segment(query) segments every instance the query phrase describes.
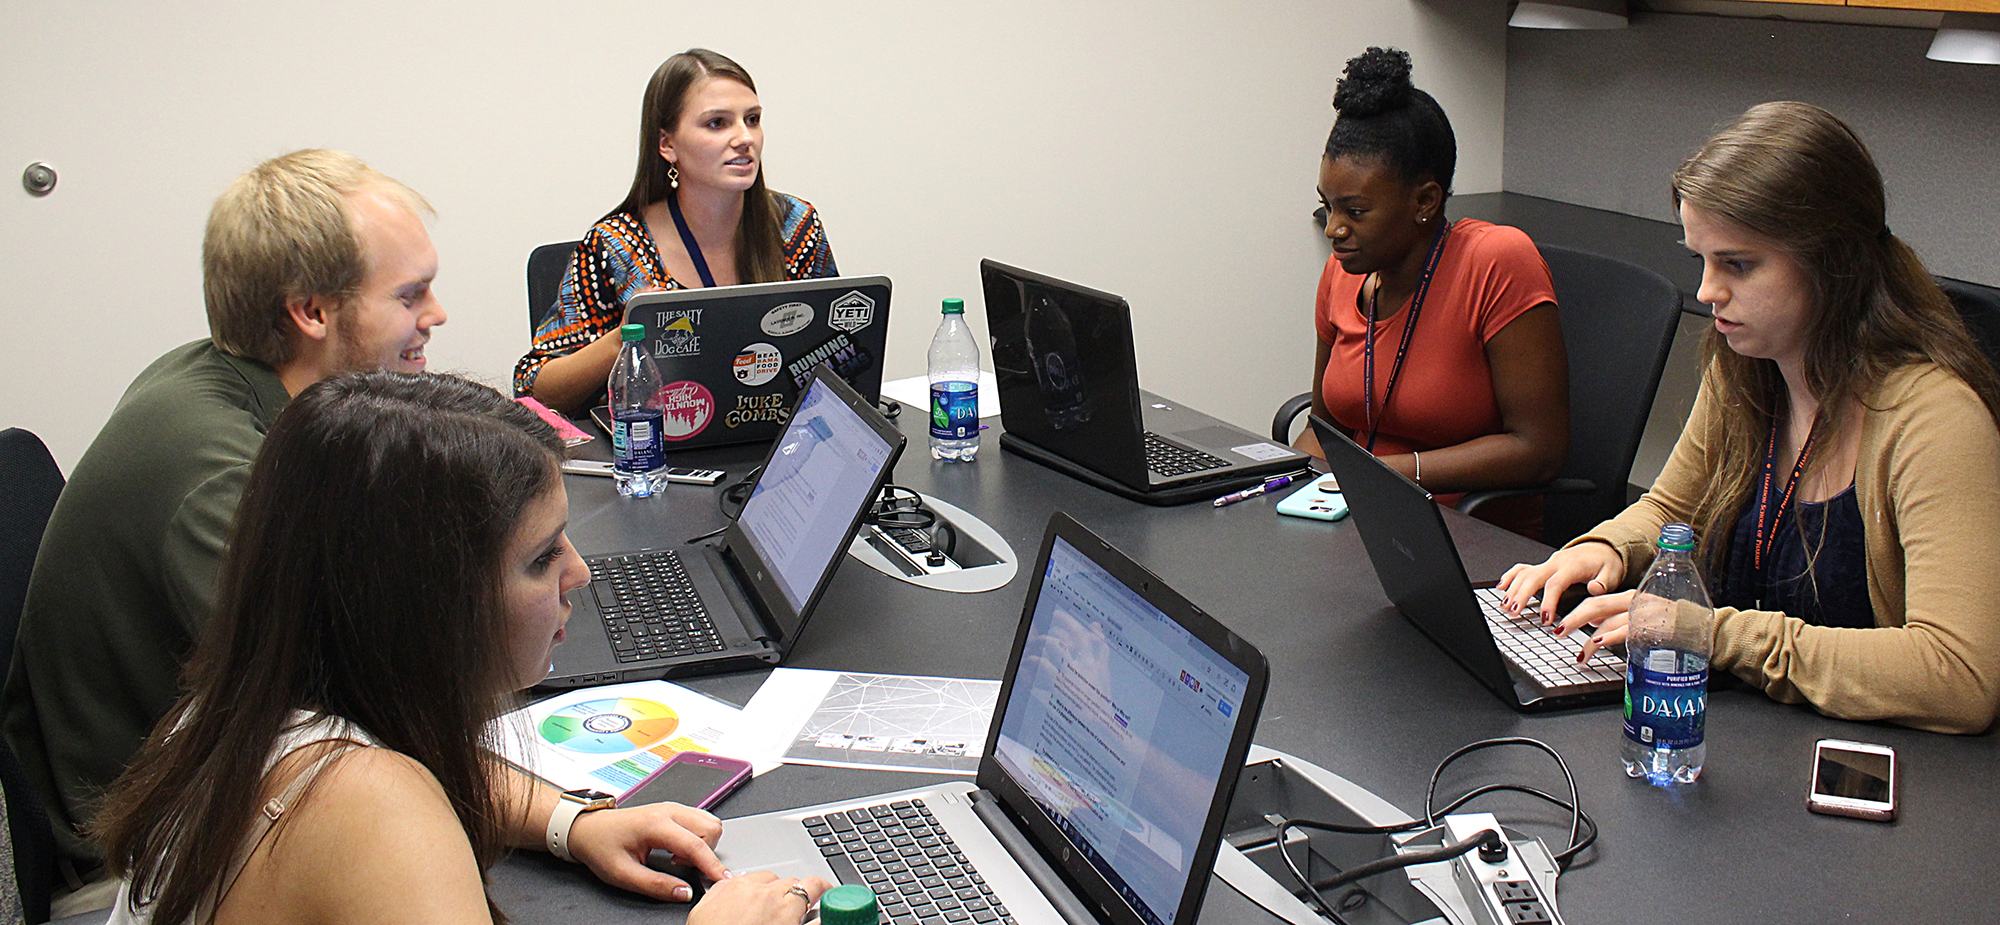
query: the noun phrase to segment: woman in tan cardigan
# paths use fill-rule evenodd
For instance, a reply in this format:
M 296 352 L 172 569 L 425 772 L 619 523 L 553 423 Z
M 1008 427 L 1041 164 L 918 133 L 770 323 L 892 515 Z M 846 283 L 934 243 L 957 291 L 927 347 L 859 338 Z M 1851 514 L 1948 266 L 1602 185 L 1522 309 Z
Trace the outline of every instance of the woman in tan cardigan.
M 1804 702 L 1831 716 L 1958 733 L 1983 732 L 2000 709 L 2000 616 L 1994 601 L 2000 563 L 2000 382 L 1917 255 L 1888 229 L 1883 181 L 1871 157 L 1851 128 L 1817 106 L 1786 102 L 1754 106 L 1677 169 L 1672 186 L 1688 246 L 1704 263 L 1699 299 L 1714 308 L 1701 389 L 1689 422 L 1655 486 L 1632 507 L 1537 565 L 1515 566 L 1500 582 L 1515 613 L 1539 604 L 1544 622 L 1555 622 L 1554 603 L 1570 585 L 1581 583 L 1594 595 L 1560 621 L 1562 629 L 1596 625 L 1589 650 L 1624 640 L 1631 589 L 1649 565 L 1662 524 L 1690 522 L 1700 539 L 1699 559 L 1716 605 L 1711 663 L 1785 702 Z

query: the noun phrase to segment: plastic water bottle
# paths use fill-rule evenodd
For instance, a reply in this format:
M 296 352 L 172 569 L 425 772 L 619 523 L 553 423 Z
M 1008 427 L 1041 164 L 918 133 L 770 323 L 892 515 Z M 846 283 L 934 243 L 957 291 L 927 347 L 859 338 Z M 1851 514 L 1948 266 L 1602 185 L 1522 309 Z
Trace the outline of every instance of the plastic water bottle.
M 607 383 L 613 424 L 612 443 L 616 484 L 621 496 L 649 498 L 663 483 L 666 466 L 664 440 L 662 432 L 663 414 L 658 404 L 661 381 L 655 360 L 644 350 L 645 327 L 640 324 L 626 324 L 621 329 L 621 347 Z
M 1639 586 L 1628 616 L 1627 663 L 1621 760 L 1627 774 L 1658 786 L 1693 783 L 1700 776 L 1705 760 L 1705 713 L 1713 612 L 1705 586 L 1692 559 L 1693 531 L 1687 524 L 1675 523 L 1662 527 L 1658 554 Z
M 941 322 L 934 335 L 928 354 L 928 376 L 931 398 L 930 448 L 933 459 L 973 462 L 979 445 L 979 422 L 977 398 L 979 374 L 979 348 L 963 318 L 964 307 L 962 299 L 943 300 Z
M 819 908 L 821 925 L 878 925 L 880 918 L 877 899 L 872 890 L 863 885 L 841 885 L 831 889 L 822 895 Z

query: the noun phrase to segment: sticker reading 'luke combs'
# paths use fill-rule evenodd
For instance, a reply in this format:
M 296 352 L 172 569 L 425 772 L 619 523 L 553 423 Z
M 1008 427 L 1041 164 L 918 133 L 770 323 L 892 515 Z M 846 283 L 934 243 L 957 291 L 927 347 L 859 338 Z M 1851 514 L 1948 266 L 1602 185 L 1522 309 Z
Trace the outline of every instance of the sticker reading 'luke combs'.
M 744 346 L 733 359 L 733 372 L 736 379 L 742 384 L 753 387 L 762 385 L 772 380 L 784 366 L 781 352 L 772 344 L 759 342 Z
M 814 310 L 810 305 L 800 302 L 793 302 L 779 305 L 767 311 L 760 321 L 760 329 L 769 336 L 781 337 L 793 334 L 808 327 L 814 319 Z
M 857 290 L 843 295 L 836 299 L 829 305 L 828 316 L 829 327 L 850 333 L 869 326 L 872 322 L 875 305 L 875 301 Z

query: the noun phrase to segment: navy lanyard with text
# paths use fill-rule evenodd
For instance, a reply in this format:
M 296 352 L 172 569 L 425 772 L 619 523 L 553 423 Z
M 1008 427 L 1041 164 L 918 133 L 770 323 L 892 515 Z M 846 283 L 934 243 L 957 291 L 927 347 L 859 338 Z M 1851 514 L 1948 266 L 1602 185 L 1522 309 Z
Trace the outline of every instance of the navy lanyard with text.
M 1756 508 L 1756 531 L 1753 541 L 1753 568 L 1761 575 L 1763 571 L 1765 554 L 1775 542 L 1779 519 L 1790 503 L 1798 483 L 1807 465 L 1816 437 L 1817 426 L 1815 422 L 1800 450 L 1798 457 L 1774 507 L 1772 503 L 1776 461 L 1778 427 L 1774 425 L 1767 452 Z
M 704 286 L 712 288 L 716 285 L 713 277 L 707 265 L 697 241 L 686 223 L 678 206 L 677 195 L 670 195 L 667 199 L 671 215 L 676 225 L 677 230 Z
M 1426 294 L 1442 254 L 1451 226 L 1449 221 L 1442 223 L 1429 255 L 1422 275 L 1412 296 L 1405 323 L 1383 396 L 1382 407 L 1384 417 L 1399 379 Z M 1364 406 L 1368 432 L 1365 447 L 1371 454 L 1379 431 L 1374 400 L 1374 348 L 1378 298 L 1382 279 L 1378 274 L 1376 290 L 1369 295 L 1367 318 L 1368 328 L 1364 344 Z

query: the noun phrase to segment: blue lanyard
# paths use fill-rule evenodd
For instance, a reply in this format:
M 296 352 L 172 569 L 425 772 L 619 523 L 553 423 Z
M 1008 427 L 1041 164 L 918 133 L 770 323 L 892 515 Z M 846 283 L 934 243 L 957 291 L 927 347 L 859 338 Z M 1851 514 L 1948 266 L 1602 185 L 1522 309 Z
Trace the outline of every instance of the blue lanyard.
M 679 235 L 695 267 L 704 287 L 714 287 L 716 284 L 705 260 L 699 245 L 684 219 L 677 203 L 677 194 L 670 194 L 667 200 L 668 205 Z
M 1446 239 L 1451 229 L 1451 222 L 1442 223 L 1413 296 L 1399 344 L 1392 365 L 1382 402 L 1383 417 L 1398 382 L 1427 291 L 1443 252 Z M 1368 327 L 1364 344 L 1364 406 L 1368 431 L 1364 447 L 1372 454 L 1379 431 L 1374 400 L 1374 348 L 1380 278 L 1378 273 L 1377 288 L 1369 296 L 1367 317 Z

